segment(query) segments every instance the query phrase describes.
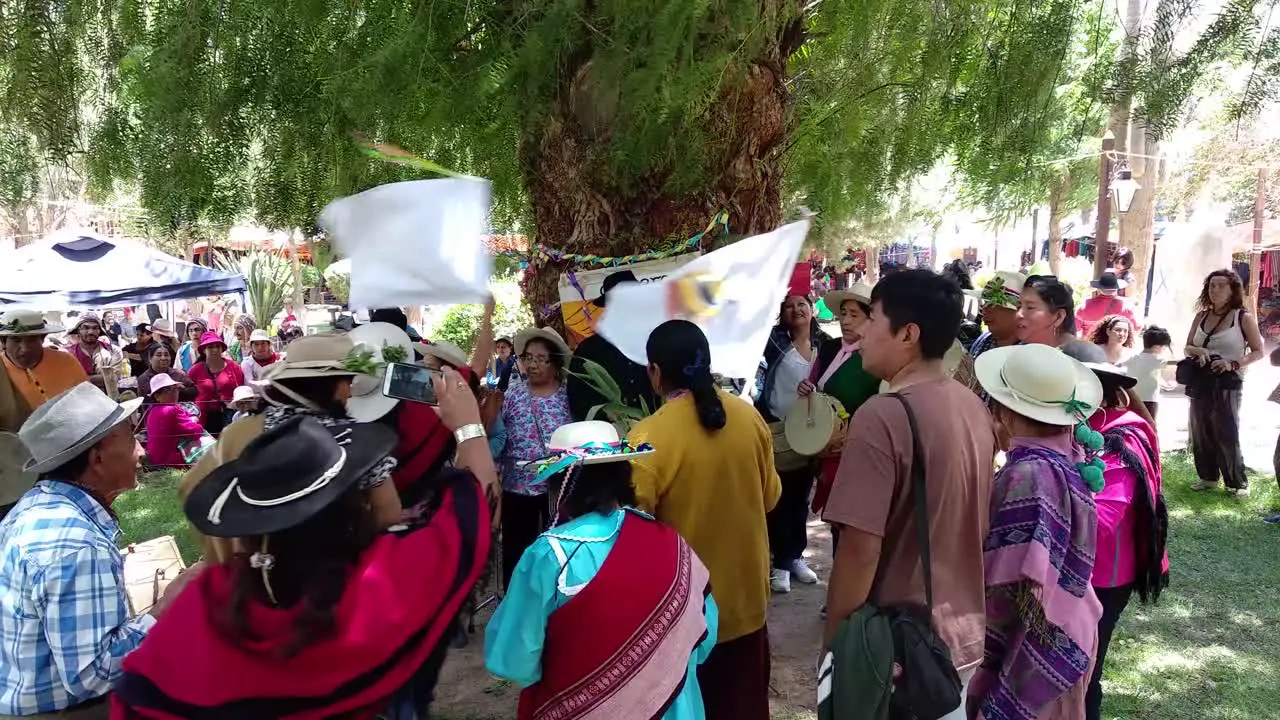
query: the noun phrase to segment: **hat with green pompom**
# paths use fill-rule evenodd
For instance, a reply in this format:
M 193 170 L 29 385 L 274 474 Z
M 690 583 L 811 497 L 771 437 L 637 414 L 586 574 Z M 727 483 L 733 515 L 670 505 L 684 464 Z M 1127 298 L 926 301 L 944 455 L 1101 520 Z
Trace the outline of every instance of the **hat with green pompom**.
M 1104 464 L 1096 455 L 1103 447 L 1102 435 L 1088 426 L 1087 420 L 1101 406 L 1104 388 L 1093 370 L 1055 348 L 1045 345 L 1031 344 L 994 348 L 983 353 L 975 362 L 975 373 L 984 390 L 997 402 L 1012 411 L 1029 419 L 1049 425 L 1074 426 L 1074 440 L 1085 448 L 1090 461 L 1076 464 L 1086 484 L 1096 493 L 1102 489 Z

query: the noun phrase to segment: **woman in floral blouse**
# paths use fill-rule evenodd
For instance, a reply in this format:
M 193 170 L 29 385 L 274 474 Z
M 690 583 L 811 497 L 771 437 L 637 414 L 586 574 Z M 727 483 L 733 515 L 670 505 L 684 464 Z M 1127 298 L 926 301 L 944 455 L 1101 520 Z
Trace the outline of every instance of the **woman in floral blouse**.
M 523 383 L 511 383 L 505 397 L 501 415 L 508 435 L 501 456 L 503 494 L 502 507 L 504 588 L 511 578 L 511 574 L 523 553 L 546 528 L 548 523 L 548 503 L 546 483 L 537 481 L 535 468 L 521 463 L 541 458 L 549 454 L 547 444 L 557 427 L 572 422 L 564 380 L 570 352 L 568 346 L 556 332 L 547 328 L 522 330 L 515 339 L 516 354 L 526 377 Z

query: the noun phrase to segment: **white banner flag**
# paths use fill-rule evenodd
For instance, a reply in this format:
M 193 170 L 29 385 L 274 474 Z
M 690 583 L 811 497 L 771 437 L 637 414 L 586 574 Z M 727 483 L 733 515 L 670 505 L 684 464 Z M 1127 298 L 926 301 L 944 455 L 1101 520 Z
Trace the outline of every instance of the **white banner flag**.
M 792 223 L 765 234 L 750 237 L 697 258 L 657 282 L 618 285 L 611 291 L 606 311 L 596 330 L 636 363 L 647 364 L 646 345 L 650 333 L 663 322 L 681 317 L 701 326 L 710 343 L 712 371 L 731 378 L 753 378 L 775 321 L 810 223 L 806 220 Z
M 331 202 L 318 219 L 340 256 L 351 259 L 349 306 L 367 308 L 399 307 L 428 304 L 483 303 L 488 298 L 492 259 L 482 242 L 489 233 L 490 183 L 479 178 L 451 178 L 391 183 Z

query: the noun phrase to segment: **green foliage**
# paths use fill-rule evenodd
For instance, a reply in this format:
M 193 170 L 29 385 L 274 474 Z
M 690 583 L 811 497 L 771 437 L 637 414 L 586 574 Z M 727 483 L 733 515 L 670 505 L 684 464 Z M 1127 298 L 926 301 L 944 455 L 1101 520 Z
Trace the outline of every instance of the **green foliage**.
M 1227 0 L 1219 6 L 1213 19 L 1188 46 L 1186 40 L 1201 24 L 1203 8 L 1192 0 L 1161 0 L 1156 4 L 1153 18 L 1137 40 L 1138 51 L 1118 63 L 1105 94 L 1108 102 L 1130 97 L 1134 105 L 1133 115 L 1142 119 L 1157 140 L 1167 135 L 1182 122 L 1193 105 L 1190 101 L 1203 80 L 1225 67 L 1247 65 L 1252 66 L 1251 80 L 1229 106 L 1229 114 L 1232 119 L 1246 118 L 1254 114 L 1268 101 L 1275 99 L 1280 88 L 1273 73 L 1280 68 L 1280 38 L 1270 24 L 1275 0 Z
M 304 287 L 311 288 L 320 287 L 322 279 L 322 274 L 314 265 L 303 263 L 301 266 L 302 283 Z
M 346 305 L 349 301 L 350 287 L 350 275 L 345 273 L 329 272 L 326 276 L 326 286 L 340 304 Z
M 820 3 L 726 0 L 526 0 L 522 2 L 367 0 L 357 5 L 313 1 L 117 0 L 92 4 L 63 0 L 36 4 L 25 14 L 4 3 L 3 47 L 19 50 L 2 62 L 12 124 L 35 136 L 39 149 L 55 159 L 86 149 L 92 186 L 103 193 L 119 183 L 138 183 L 140 203 L 168 228 L 227 223 L 250 211 L 265 226 L 313 228 L 317 211 L 333 197 L 386 182 L 421 177 L 418 171 L 368 160 L 351 141 L 354 132 L 397 145 L 452 169 L 492 179 L 495 228 L 530 220 L 528 197 L 545 179 L 530 175 L 548 137 L 566 124 L 590 142 L 565 161 L 567 173 L 581 172 L 605 198 L 656 185 L 671 196 L 696 195 L 740 170 L 725 167 L 737 153 L 712 118 L 750 118 L 783 140 L 748 151 L 752 163 L 783 154 L 788 189 L 835 223 L 876 211 L 915 173 L 927 170 L 957 142 L 1004 154 L 1034 138 L 1083 0 L 1032 0 L 1014 5 L 967 0 L 940 5 L 926 0 L 826 0 Z M 787 117 L 735 104 L 736 90 L 791 75 Z
M 508 280 L 493 284 L 493 292 L 496 300 L 493 321 L 494 339 L 502 337 L 512 338 L 518 330 L 532 325 L 532 314 L 516 283 Z M 457 345 L 470 355 L 473 351 L 480 327 L 483 313 L 483 305 L 457 305 L 451 307 L 437 326 L 429 331 L 429 339 L 447 340 Z
M 954 164 L 963 181 L 961 197 L 968 204 L 986 209 L 995 227 L 1005 226 L 1029 215 L 1033 208 L 1054 203 L 1062 214 L 1085 207 L 1096 200 L 1100 139 L 1107 117 L 1107 109 L 1098 99 L 1111 70 L 1116 50 L 1109 23 L 1104 22 L 1106 9 L 1101 3 L 1088 9 L 1075 25 L 1075 32 L 1070 45 L 1062 49 L 1065 59 L 1052 92 L 1041 100 L 1036 122 L 1021 133 L 999 136 L 994 144 L 981 136 L 976 142 L 957 143 Z
M 584 372 L 572 374 L 582 380 L 591 388 L 605 399 L 604 403 L 592 407 L 588 412 L 586 420 L 604 419 L 614 425 L 621 437 L 626 437 L 634 425 L 650 415 L 652 411 L 641 397 L 641 408 L 634 408 L 625 404 L 620 387 L 603 366 L 591 360 L 582 358 Z
M 229 267 L 224 263 L 224 269 L 242 274 L 246 280 L 249 311 L 257 320 L 261 327 L 268 327 L 275 316 L 284 309 L 285 302 L 292 294 L 292 270 L 290 262 L 283 256 L 267 252 L 254 252 L 248 254 Z
M 355 135 L 397 145 L 448 168 L 492 179 L 495 228 L 531 225 L 530 194 L 543 193 L 597 207 L 647 191 L 695 201 L 753 183 L 781 158 L 784 188 L 771 176 L 756 203 L 767 209 L 795 197 L 833 224 L 884 215 L 909 180 L 954 152 L 965 174 L 977 177 L 976 197 L 1007 201 L 989 188 L 1018 170 L 1033 176 L 1032 188 L 1046 185 L 1032 162 L 1067 140 L 1093 135 L 1091 110 L 1097 77 L 1121 78 L 1110 90 L 1140 98 L 1148 117 L 1173 118 L 1193 83 L 1218 60 L 1245 58 L 1243 40 L 1257 35 L 1259 0 L 1232 0 L 1188 53 L 1174 53 L 1171 33 L 1190 18 L 1191 0 L 1161 0 L 1142 58 L 1114 73 L 1079 73 L 1081 25 L 1102 9 L 1083 0 L 1028 0 L 1021 2 L 902 0 L 598 0 L 436 0 L 368 0 L 355 4 L 323 0 L 135 0 L 0 2 L 0 193 L 7 198 L 31 194 L 30 167 L 82 156 L 91 190 L 104 197 L 124 186 L 134 188 L 151 224 L 169 234 L 195 239 L 250 215 L 269 228 L 301 228 L 314 237 L 316 213 L 332 198 L 387 182 L 424 177 L 419 170 L 369 160 L 352 140 Z M 1261 42 L 1252 56 L 1260 81 L 1248 88 L 1247 99 L 1267 94 L 1280 40 Z M 573 228 L 536 229 L 569 237 Z M 624 217 L 626 208 L 612 207 L 600 213 Z M 1092 58 L 1111 57 L 1094 42 Z M 546 176 L 547 157 L 559 171 Z

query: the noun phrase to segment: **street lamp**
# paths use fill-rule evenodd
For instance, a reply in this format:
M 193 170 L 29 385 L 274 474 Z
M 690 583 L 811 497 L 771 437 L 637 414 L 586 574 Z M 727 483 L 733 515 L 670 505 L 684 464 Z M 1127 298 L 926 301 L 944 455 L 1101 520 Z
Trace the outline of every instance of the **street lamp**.
M 1118 212 L 1122 214 L 1129 212 L 1136 193 L 1142 186 L 1132 178 L 1132 171 L 1126 167 L 1118 170 L 1115 178 L 1109 186 L 1109 192 Z

